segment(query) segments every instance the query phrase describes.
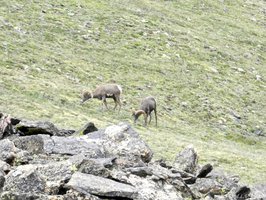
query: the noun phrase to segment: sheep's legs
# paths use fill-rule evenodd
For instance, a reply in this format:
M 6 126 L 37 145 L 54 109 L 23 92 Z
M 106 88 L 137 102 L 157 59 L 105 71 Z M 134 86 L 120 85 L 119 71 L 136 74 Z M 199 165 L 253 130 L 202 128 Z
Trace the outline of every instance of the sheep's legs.
M 105 106 L 108 111 L 108 108 L 106 98 L 103 98 L 103 103 Z
M 118 104 L 119 106 L 119 112 L 121 108 L 121 102 L 119 96 L 115 96 L 113 97 L 115 104 L 114 111 L 117 107 Z
M 115 105 L 113 109 L 114 111 L 116 109 L 117 105 L 117 97 L 115 96 L 113 96 L 113 98 Z
M 122 104 L 120 100 L 120 97 L 118 95 L 117 101 L 119 105 L 119 111 L 120 111 Z
M 115 110 L 117 106 L 117 102 L 115 100 L 115 105 L 113 109 Z
M 146 113 L 144 116 L 144 125 L 147 126 L 147 119 L 148 117 Z
M 154 111 L 155 115 L 156 126 L 157 128 L 157 113 L 156 108 Z
M 149 125 L 151 122 L 151 118 L 152 118 L 150 113 L 149 116 Z

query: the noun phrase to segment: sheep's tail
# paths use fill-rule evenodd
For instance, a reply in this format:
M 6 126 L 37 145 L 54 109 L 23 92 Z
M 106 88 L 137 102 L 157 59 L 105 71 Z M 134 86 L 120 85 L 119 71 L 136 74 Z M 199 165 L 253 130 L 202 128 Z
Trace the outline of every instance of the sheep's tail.
M 119 85 L 117 85 L 118 88 L 120 92 L 121 95 L 122 93 L 122 87 Z

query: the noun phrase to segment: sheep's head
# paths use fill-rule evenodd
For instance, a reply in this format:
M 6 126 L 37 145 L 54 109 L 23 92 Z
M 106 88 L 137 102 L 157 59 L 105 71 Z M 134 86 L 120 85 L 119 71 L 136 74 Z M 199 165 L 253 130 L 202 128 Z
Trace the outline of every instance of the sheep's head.
M 145 111 L 141 110 L 136 110 L 138 111 L 132 110 L 132 115 L 134 118 L 134 123 L 136 123 L 136 122 L 139 117 L 139 116 L 143 114 L 145 117 L 146 115 Z
M 136 111 L 134 110 L 132 110 L 132 117 L 134 117 L 134 122 L 135 124 L 137 119 L 136 115 Z
M 82 93 L 82 97 L 81 104 L 90 99 L 93 98 L 92 94 L 90 92 L 86 91 Z

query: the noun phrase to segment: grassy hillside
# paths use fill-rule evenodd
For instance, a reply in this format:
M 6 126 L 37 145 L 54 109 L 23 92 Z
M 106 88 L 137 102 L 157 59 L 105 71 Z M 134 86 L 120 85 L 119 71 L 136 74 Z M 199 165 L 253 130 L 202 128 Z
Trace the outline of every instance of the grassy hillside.
M 154 95 L 158 101 L 159 123 L 158 129 L 153 124 L 145 129 L 140 122 L 134 126 L 148 143 L 155 153 L 155 158 L 163 157 L 172 161 L 178 151 L 188 144 L 194 144 L 200 156 L 200 163 L 204 164 L 210 162 L 216 167 L 241 176 L 243 182 L 254 183 L 266 182 L 266 139 L 265 135 L 266 125 L 266 86 L 265 82 L 266 68 L 266 36 L 265 25 L 266 2 L 261 0 L 235 1 L 200 1 L 196 0 L 174 1 L 152 0 L 121 1 L 115 0 L 75 0 L 59 1 L 37 0 L 31 1 L 5 0 L 0 3 L 0 111 L 19 117 L 37 120 L 48 120 L 63 128 L 79 128 L 88 121 L 94 122 L 98 128 L 102 128 L 109 124 L 125 121 L 132 123 L 131 109 L 138 107 L 140 99 L 148 95 Z M 123 108 L 120 113 L 111 111 L 102 112 L 100 100 L 93 100 L 82 105 L 79 104 L 81 91 L 93 88 L 98 85 L 114 80 L 123 87 Z M 112 101 L 108 104 L 114 106 Z

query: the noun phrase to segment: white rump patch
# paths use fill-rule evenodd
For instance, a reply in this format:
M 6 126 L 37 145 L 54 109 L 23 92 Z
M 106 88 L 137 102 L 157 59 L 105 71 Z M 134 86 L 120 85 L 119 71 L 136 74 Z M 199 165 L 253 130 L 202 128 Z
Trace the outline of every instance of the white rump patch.
M 119 85 L 117 85 L 117 86 L 119 90 L 121 94 L 122 92 L 122 87 Z
M 113 96 L 113 94 L 109 93 L 108 95 L 108 93 L 105 95 L 109 96 Z

